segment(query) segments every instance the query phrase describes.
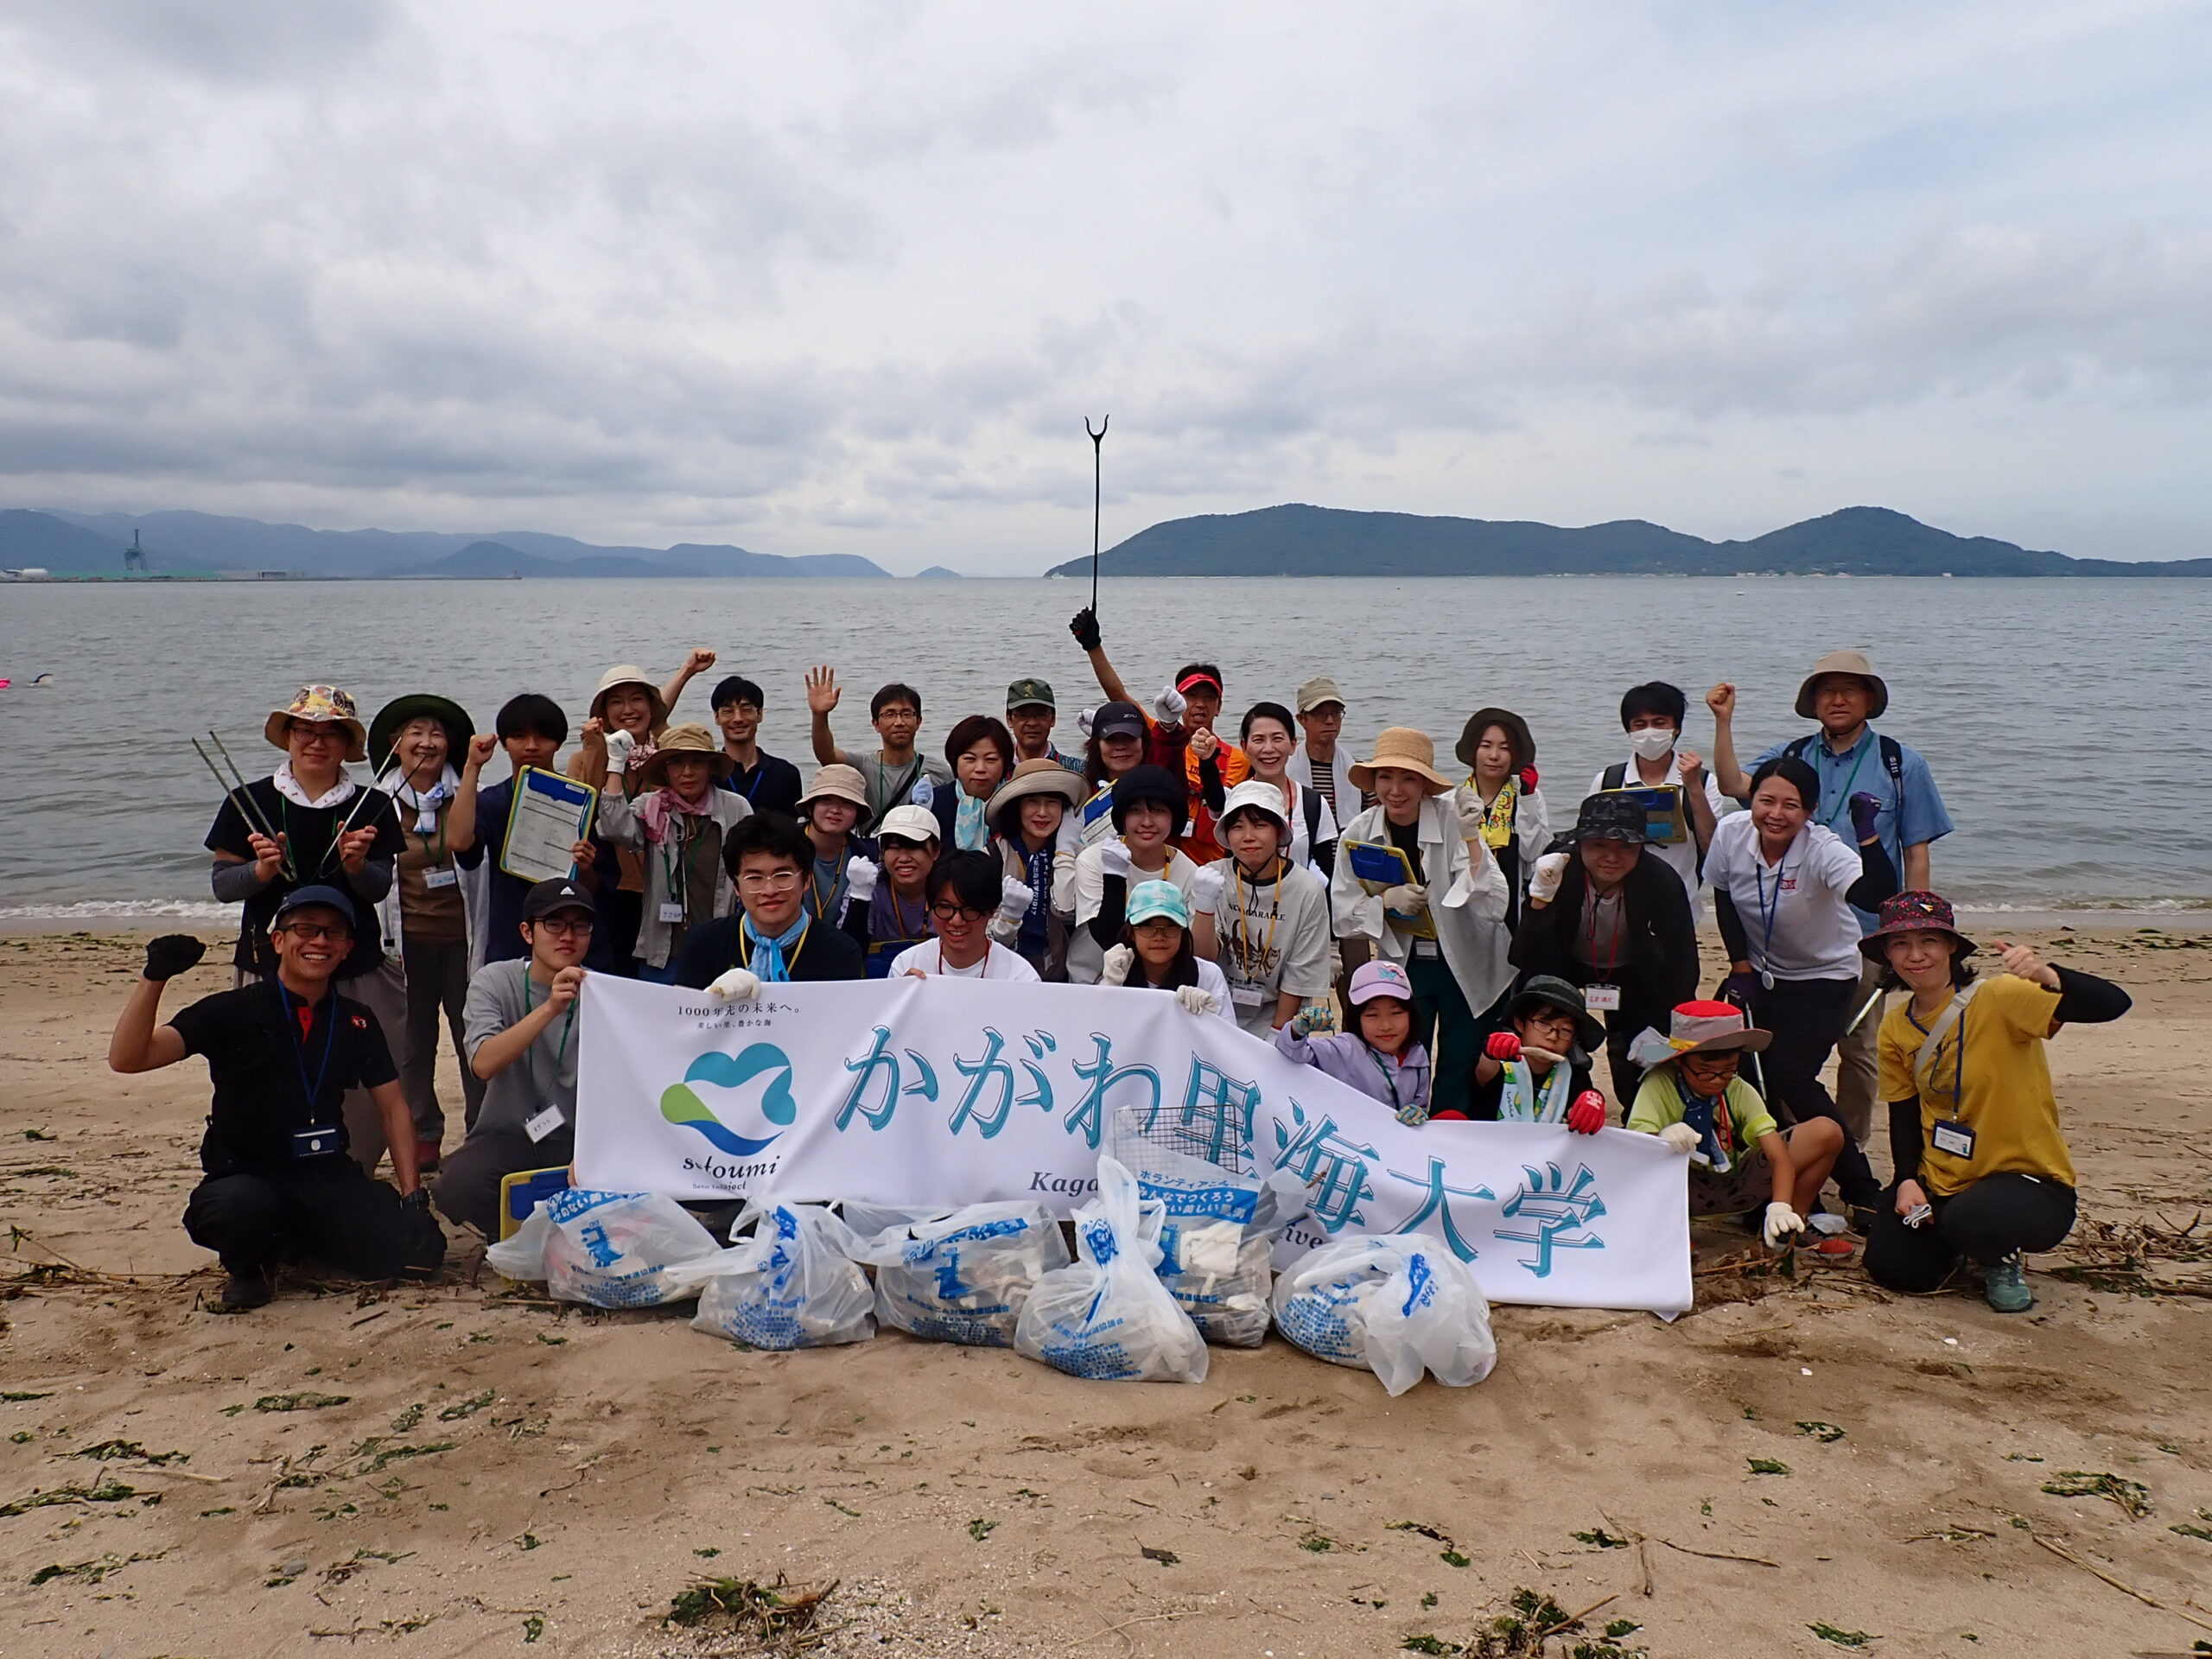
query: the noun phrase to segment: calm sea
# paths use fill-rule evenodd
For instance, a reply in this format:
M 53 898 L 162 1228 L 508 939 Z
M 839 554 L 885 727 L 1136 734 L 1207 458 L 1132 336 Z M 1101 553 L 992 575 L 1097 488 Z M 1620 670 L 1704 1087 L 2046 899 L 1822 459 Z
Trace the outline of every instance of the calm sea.
M 2212 710 L 2202 670 L 2212 627 L 2212 582 L 2181 580 L 1572 579 L 1388 581 L 1186 579 L 1113 581 L 1101 598 L 1109 653 L 1145 696 L 1184 660 L 1210 658 L 1224 667 L 1232 713 L 1327 671 L 1351 699 L 1345 735 L 1357 747 L 1385 724 L 1415 724 L 1436 736 L 1444 756 L 1468 711 L 1491 702 L 1518 709 L 1532 724 L 1555 816 L 1570 810 L 1594 772 L 1624 755 L 1616 705 L 1630 683 L 1666 677 L 1691 693 L 1690 743 L 1710 754 L 1703 690 L 1720 677 L 1738 683 L 1743 751 L 1809 729 L 1789 709 L 1798 678 L 1824 649 L 1865 647 L 1893 689 L 1885 728 L 1926 754 L 1959 829 L 1935 849 L 1936 885 L 1975 908 L 2190 912 L 2212 904 Z M 0 748 L 13 785 L 0 863 L 0 920 L 58 923 L 170 912 L 211 918 L 201 841 L 219 798 L 187 739 L 214 727 L 245 766 L 274 762 L 258 734 L 264 714 L 308 679 L 351 689 L 367 716 L 389 696 L 426 689 L 456 697 L 486 727 L 504 697 L 527 688 L 554 694 L 578 721 L 599 673 L 619 660 L 664 674 L 696 643 L 768 690 L 767 747 L 809 766 L 803 671 L 827 661 L 849 687 L 836 728 L 848 747 L 868 741 L 867 695 L 889 678 L 920 687 L 930 745 L 965 712 L 1000 709 L 1009 678 L 1041 673 L 1058 689 L 1062 747 L 1075 747 L 1074 714 L 1099 696 L 1065 625 L 1088 590 L 1071 581 L 818 581 L 67 584 L 0 586 Z M 685 697 L 678 715 L 706 720 L 709 677 Z

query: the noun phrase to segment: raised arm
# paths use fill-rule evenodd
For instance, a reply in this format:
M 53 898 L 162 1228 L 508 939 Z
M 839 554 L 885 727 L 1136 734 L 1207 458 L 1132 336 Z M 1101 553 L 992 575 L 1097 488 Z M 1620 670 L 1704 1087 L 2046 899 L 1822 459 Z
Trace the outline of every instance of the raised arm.
M 806 695 L 810 711 L 812 748 L 818 765 L 851 764 L 850 757 L 836 745 L 829 718 L 840 702 L 842 692 L 832 668 L 824 664 L 810 670 L 806 676 Z
M 717 659 L 715 652 L 704 647 L 693 647 L 689 652 L 685 662 L 662 687 L 663 704 L 671 711 L 691 679 L 714 666 Z
M 1732 731 L 1732 717 L 1737 705 L 1737 689 L 1732 683 L 1722 682 L 1711 688 L 1705 700 L 1714 718 L 1713 774 L 1723 795 L 1744 802 L 1750 793 L 1750 779 L 1738 763 Z
M 1109 701 L 1136 702 L 1103 650 L 1103 636 L 1095 613 L 1087 607 L 1078 613 L 1070 624 L 1071 631 L 1088 657 L 1103 693 Z
M 471 739 L 454 798 L 446 821 L 446 844 L 456 853 L 469 849 L 475 844 L 478 798 L 481 769 L 498 747 L 498 739 L 491 734 L 478 734 Z
M 204 957 L 204 944 L 190 936 L 171 935 L 156 938 L 147 946 L 147 961 L 141 978 L 134 984 L 111 1034 L 108 1059 L 111 1070 L 121 1074 L 135 1074 L 174 1065 L 187 1057 L 186 1041 L 172 1025 L 156 1025 L 159 1003 L 168 980 L 189 969 Z
M 584 969 L 571 967 L 556 973 L 546 1001 L 531 1008 L 523 1018 L 502 1030 L 483 1036 L 469 1052 L 469 1068 L 480 1080 L 489 1081 L 524 1055 L 536 1039 L 556 1017 L 565 1017 L 587 976 Z M 484 1015 L 497 1007 L 491 995 L 489 982 L 486 982 L 484 996 L 480 1000 L 472 988 L 470 1014 Z

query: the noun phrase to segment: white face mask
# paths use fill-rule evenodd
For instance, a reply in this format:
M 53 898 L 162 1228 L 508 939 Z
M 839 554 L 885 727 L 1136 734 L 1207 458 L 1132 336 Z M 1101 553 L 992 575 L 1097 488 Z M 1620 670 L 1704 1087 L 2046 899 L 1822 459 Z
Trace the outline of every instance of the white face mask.
M 1666 756 L 1675 746 L 1676 734 L 1664 728 L 1644 728 L 1631 731 L 1627 734 L 1635 755 L 1643 760 L 1656 761 Z

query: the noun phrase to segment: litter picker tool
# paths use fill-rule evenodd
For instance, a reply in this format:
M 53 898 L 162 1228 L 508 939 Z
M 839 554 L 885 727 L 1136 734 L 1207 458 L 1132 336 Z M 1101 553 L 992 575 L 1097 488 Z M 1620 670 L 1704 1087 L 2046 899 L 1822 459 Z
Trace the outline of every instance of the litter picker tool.
M 207 735 L 231 772 L 228 779 L 197 737 L 191 740 L 193 747 L 227 798 L 233 800 L 253 831 L 273 842 L 278 841 L 278 835 L 249 791 L 245 780 L 219 736 L 211 730 Z M 289 847 L 285 849 L 282 865 L 288 877 L 293 874 Z
M 1885 993 L 1884 988 L 1878 988 L 1865 1001 L 1845 1029 L 1845 1034 L 1848 1036 L 1858 1029 L 1871 1012 L 1880 1001 Z
M 1094 444 L 1094 504 L 1093 579 L 1090 607 L 1095 616 L 1097 602 L 1099 568 L 1100 519 L 1103 480 L 1103 441 L 1110 422 L 1110 415 L 1103 416 L 1097 429 L 1092 430 L 1087 415 L 1084 418 L 1085 431 Z

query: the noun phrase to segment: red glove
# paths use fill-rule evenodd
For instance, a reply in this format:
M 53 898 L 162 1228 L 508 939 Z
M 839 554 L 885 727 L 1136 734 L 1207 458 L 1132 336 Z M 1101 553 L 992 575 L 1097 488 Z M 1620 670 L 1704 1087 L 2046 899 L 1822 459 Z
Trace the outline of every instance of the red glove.
M 1533 792 L 1538 788 L 1539 774 L 1537 769 L 1532 765 L 1521 769 L 1518 776 L 1523 792 Z
M 1446 1109 L 1432 1112 L 1430 1121 L 1452 1121 L 1457 1122 L 1471 1121 L 1465 1112 L 1454 1109 Z
M 1488 1058 L 1503 1062 L 1520 1060 L 1522 1052 L 1522 1045 L 1517 1035 L 1511 1032 L 1502 1031 L 1492 1033 L 1486 1041 L 1485 1052 Z
M 1594 1090 L 1585 1090 L 1573 1101 L 1567 1116 L 1567 1125 L 1573 1133 L 1593 1135 L 1605 1123 L 1605 1103 L 1602 1095 Z

